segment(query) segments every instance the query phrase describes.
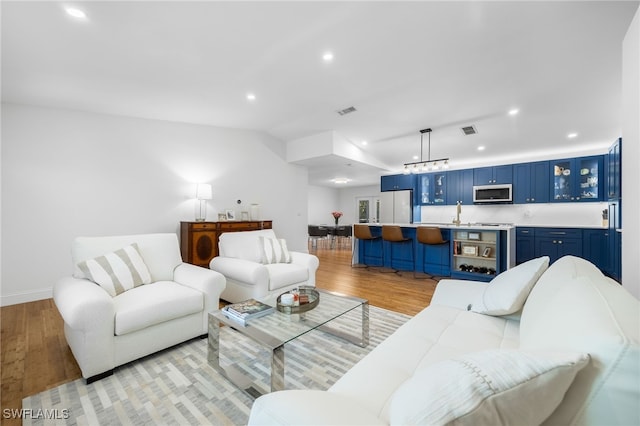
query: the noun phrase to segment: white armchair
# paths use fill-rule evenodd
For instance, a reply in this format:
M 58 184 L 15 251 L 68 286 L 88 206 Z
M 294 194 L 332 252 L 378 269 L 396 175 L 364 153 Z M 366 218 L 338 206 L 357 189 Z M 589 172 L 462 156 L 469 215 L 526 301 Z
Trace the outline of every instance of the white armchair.
M 207 334 L 208 313 L 219 308 L 219 297 L 225 286 L 225 279 L 222 275 L 210 270 L 182 262 L 176 234 L 148 234 L 138 235 L 102 237 L 80 237 L 75 239 L 72 246 L 73 276 L 63 278 L 54 285 L 53 292 L 54 301 L 64 321 L 65 336 L 84 377 L 88 383 L 111 374 L 114 368 L 139 358 L 193 338 Z M 135 243 L 138 251 L 149 272 L 151 283 L 137 286 L 112 297 L 107 290 L 87 278 L 78 264 L 113 252 Z
M 220 297 L 225 300 L 234 303 L 253 298 L 258 299 L 276 293 L 282 293 L 302 285 L 315 286 L 315 274 L 320 262 L 316 256 L 299 252 L 289 252 L 291 256 L 291 263 L 275 263 L 265 264 L 261 263 L 260 238 L 276 239 L 275 233 L 270 229 L 265 230 L 223 233 L 219 239 L 219 255 L 211 260 L 209 268 L 225 276 L 227 285 Z

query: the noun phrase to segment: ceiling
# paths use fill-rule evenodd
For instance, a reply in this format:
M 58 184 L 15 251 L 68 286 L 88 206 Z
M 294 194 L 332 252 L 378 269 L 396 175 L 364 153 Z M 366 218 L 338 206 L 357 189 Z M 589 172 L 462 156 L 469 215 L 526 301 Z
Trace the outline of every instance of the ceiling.
M 430 158 L 450 157 L 452 169 L 553 157 L 603 150 L 620 134 L 622 40 L 638 6 L 638 1 L 501 2 L 380 2 L 284 2 L 142 1 L 120 2 L 2 2 L 2 101 L 216 126 L 260 130 L 287 142 L 332 130 L 364 153 L 358 158 L 376 158 L 375 163 L 333 154 L 305 160 L 311 184 L 333 186 L 332 178 L 349 178 L 352 186 L 378 184 L 380 175 L 399 171 L 421 151 L 420 129 L 432 128 Z M 88 14 L 85 20 L 69 17 L 63 9 L 72 3 Z M 479 133 L 465 137 L 460 127 L 473 125 Z M 341 116 L 337 111 L 353 106 L 357 111 Z M 322 55 L 330 50 L 335 58 L 330 62 L 323 61 Z M 429 150 L 425 133 L 422 158 L 426 160 Z M 257 99 L 248 101 L 246 94 L 253 93 Z M 517 116 L 507 113 L 517 107 Z

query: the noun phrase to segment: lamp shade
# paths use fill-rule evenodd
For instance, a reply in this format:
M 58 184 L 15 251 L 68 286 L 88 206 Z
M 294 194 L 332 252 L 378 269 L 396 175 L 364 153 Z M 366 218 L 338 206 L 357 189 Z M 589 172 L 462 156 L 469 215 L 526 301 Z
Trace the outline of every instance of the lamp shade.
M 198 184 L 196 190 L 196 198 L 200 200 L 208 200 L 212 199 L 212 188 L 210 184 Z

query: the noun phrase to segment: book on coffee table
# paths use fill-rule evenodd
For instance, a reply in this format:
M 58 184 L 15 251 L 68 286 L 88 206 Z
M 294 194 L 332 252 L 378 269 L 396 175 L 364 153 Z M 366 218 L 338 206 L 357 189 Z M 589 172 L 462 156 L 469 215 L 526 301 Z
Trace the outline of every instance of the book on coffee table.
M 226 316 L 243 324 L 251 320 L 274 312 L 275 308 L 254 299 L 250 299 L 245 301 L 225 306 L 222 310 Z

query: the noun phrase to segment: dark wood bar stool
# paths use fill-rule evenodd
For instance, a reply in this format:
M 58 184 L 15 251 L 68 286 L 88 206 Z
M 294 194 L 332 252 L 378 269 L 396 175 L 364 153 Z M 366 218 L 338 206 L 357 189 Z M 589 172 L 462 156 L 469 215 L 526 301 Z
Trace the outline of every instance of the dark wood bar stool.
M 353 237 L 358 240 L 362 240 L 366 243 L 363 246 L 363 252 L 360 257 L 364 260 L 365 254 L 365 248 L 367 244 L 366 241 L 370 242 L 369 243 L 370 249 L 372 244 L 376 241 L 381 240 L 381 236 L 372 236 L 370 228 L 368 225 L 354 224 L 353 227 Z M 354 264 L 355 249 L 353 250 L 352 257 L 352 267 L 359 267 L 370 268 L 370 266 L 363 263 Z
M 429 227 L 421 226 L 416 228 L 416 239 L 419 244 L 430 245 L 437 245 L 448 244 L 449 241 L 443 239 L 442 234 L 440 228 L 436 227 Z M 434 276 L 426 273 L 424 270 L 421 270 L 422 276 L 418 276 L 416 273 L 417 267 L 416 265 L 414 268 L 414 278 L 425 279 L 434 278 Z M 424 259 L 426 251 L 426 247 L 422 254 L 421 261 L 421 265 L 425 264 L 424 263 Z
M 404 236 L 402 230 L 400 226 L 392 225 L 382 225 L 382 239 L 392 245 L 389 248 L 389 262 L 390 268 L 383 268 L 382 272 L 392 272 L 400 274 L 400 270 L 393 268 L 392 244 L 412 243 L 412 239 Z M 412 246 L 411 252 L 412 258 L 412 262 L 415 267 L 415 259 Z M 383 255 L 386 251 L 383 246 Z M 385 264 L 383 257 L 383 265 Z

